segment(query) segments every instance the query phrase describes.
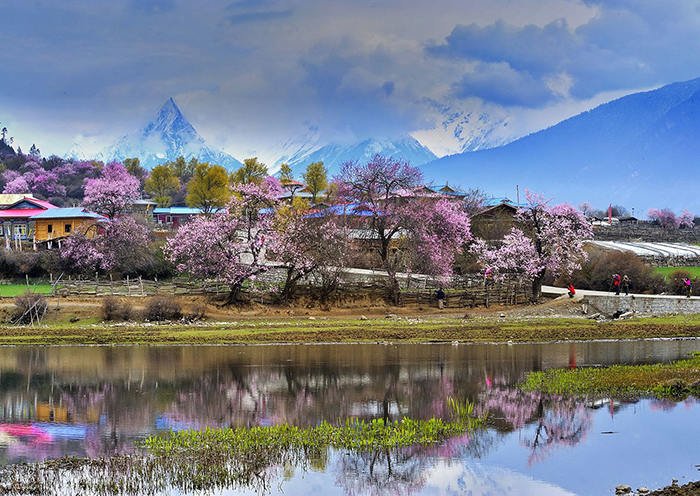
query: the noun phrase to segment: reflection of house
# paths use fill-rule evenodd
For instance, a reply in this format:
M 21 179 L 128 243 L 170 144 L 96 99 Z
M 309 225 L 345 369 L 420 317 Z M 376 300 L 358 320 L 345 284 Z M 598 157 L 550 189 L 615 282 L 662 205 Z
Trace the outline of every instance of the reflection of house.
M 93 237 L 96 233 L 96 226 L 99 223 L 108 221 L 105 217 L 80 207 L 72 207 L 68 208 L 53 208 L 33 216 L 31 219 L 35 222 L 35 239 L 39 242 L 49 241 L 59 239 L 70 235 L 75 232 L 79 232 L 89 237 Z
M 35 215 L 40 214 L 49 209 L 56 209 L 57 207 L 46 201 L 36 199 L 30 196 L 20 195 L 0 195 L 0 196 L 13 197 L 20 196 L 15 202 L 0 210 L 0 218 L 3 227 L 1 235 L 8 240 L 24 240 L 29 239 L 33 236 L 35 223 L 32 219 Z M 8 199 L 0 199 L 4 202 Z

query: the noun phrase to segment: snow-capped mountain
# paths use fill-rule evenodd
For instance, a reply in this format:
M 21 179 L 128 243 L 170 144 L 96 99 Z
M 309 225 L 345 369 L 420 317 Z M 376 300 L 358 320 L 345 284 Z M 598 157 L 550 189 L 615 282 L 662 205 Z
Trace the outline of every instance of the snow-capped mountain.
M 323 147 L 318 126 L 313 125 L 309 125 L 306 130 L 298 136 L 288 139 L 272 152 L 277 158 L 271 170 L 276 171 L 282 163 L 293 164 L 305 164 L 309 163 L 306 158 Z
M 308 165 L 313 162 L 322 161 L 331 175 L 337 172 L 341 164 L 350 161 L 368 162 L 374 155 L 379 154 L 397 159 L 404 160 L 415 166 L 422 165 L 435 159 L 436 155 L 414 138 L 408 136 L 394 140 L 367 139 L 358 143 L 348 144 L 330 144 L 323 146 L 319 146 L 317 141 L 305 143 L 295 151 L 289 154 L 287 160 L 279 159 L 278 163 L 286 162 L 292 169 L 295 175 L 303 173 Z
M 572 117 L 544 130 L 534 133 L 500 147 L 444 157 L 421 167 L 427 178 L 465 187 L 478 187 L 498 196 L 511 195 L 516 189 L 540 192 L 548 197 L 577 204 L 585 201 L 600 208 L 617 204 L 641 212 L 660 205 L 677 210 L 688 209 L 692 212 L 700 212 L 700 200 L 695 193 L 700 187 L 700 176 L 697 163 L 700 152 L 700 78 L 624 96 Z
M 493 109 L 489 110 L 477 107 L 467 110 L 430 100 L 426 103 L 434 113 L 435 127 L 421 130 L 411 133 L 416 139 L 440 157 L 468 151 L 474 151 L 497 147 L 513 141 L 521 136 L 510 126 L 511 118 L 507 113 Z
M 227 168 L 237 168 L 241 166 L 241 162 L 224 152 L 212 149 L 198 133 L 185 117 L 173 99 L 169 98 L 163 105 L 154 120 L 150 122 L 138 133 L 124 136 L 102 154 L 106 160 L 121 160 L 132 157 L 138 157 L 144 167 L 149 169 L 159 164 L 174 160 L 181 156 L 186 159 L 195 158 L 199 161 L 221 165 Z

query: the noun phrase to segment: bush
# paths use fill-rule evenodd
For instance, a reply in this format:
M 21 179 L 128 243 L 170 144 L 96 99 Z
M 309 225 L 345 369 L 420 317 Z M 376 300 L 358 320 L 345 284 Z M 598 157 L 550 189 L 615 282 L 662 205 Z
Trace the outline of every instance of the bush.
M 185 318 L 189 321 L 195 321 L 202 320 L 206 318 L 206 314 L 207 308 L 204 303 L 196 303 L 191 305 L 188 313 Z
M 144 315 L 144 319 L 151 321 L 179 320 L 182 316 L 182 309 L 179 303 L 171 298 L 167 297 L 157 296 L 150 299 L 146 305 Z
M 30 292 L 25 293 L 25 294 L 18 296 L 14 299 L 15 308 L 11 319 L 13 323 L 18 323 L 23 324 L 41 321 L 48 308 L 48 303 L 46 298 L 42 295 Z
M 691 273 L 685 270 L 681 269 L 674 271 L 669 275 L 667 287 L 669 292 L 676 295 L 681 295 L 685 296 L 687 293 L 686 287 L 684 283 L 684 279 L 687 278 L 691 279 L 693 292 L 695 294 L 695 289 L 700 282 L 697 278 L 693 279 Z
M 119 299 L 112 296 L 104 297 L 102 308 L 102 316 L 104 321 L 126 321 L 130 320 L 133 314 L 133 310 L 132 305 L 128 302 L 119 300 Z
M 644 263 L 642 259 L 633 253 L 601 249 L 596 247 L 587 248 L 589 258 L 575 274 L 571 277 L 576 288 L 607 291 L 611 289 L 612 274 L 628 275 L 630 279 L 630 291 L 635 292 L 660 293 L 665 291 L 665 282 L 662 276 L 655 272 L 654 268 Z M 565 285 L 567 281 L 557 281 Z

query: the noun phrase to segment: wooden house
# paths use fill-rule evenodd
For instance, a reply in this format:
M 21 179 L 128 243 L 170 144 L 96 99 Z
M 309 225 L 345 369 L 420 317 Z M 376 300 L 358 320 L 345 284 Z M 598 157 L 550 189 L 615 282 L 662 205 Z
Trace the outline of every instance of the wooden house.
M 474 236 L 487 240 L 493 241 L 502 239 L 516 224 L 516 215 L 518 210 L 518 206 L 507 198 L 491 198 L 486 201 L 482 209 L 471 217 L 471 229 Z
M 34 237 L 37 242 L 47 242 L 67 237 L 75 232 L 79 232 L 89 237 L 94 237 L 97 232 L 97 226 L 101 223 L 108 222 L 108 219 L 98 214 L 87 210 L 81 207 L 72 207 L 68 208 L 53 208 L 35 215 L 30 219 L 35 222 L 34 233 Z
M 2 230 L 0 237 L 4 238 L 6 246 L 10 240 L 19 241 L 32 239 L 35 228 L 35 222 L 32 220 L 33 216 L 37 215 L 46 211 L 58 208 L 49 202 L 37 199 L 30 196 L 23 196 L 19 199 L 15 198 L 15 202 L 0 210 L 0 222 L 2 222 Z M 14 195 L 3 195 L 6 196 L 16 196 Z

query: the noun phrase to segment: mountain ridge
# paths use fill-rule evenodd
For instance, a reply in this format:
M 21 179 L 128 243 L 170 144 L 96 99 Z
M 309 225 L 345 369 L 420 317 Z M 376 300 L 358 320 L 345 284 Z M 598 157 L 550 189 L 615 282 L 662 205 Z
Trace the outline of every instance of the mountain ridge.
M 225 152 L 211 148 L 186 118 L 173 98 L 169 97 L 156 114 L 155 118 L 147 123 L 139 132 L 122 136 L 111 146 L 101 153 L 105 160 L 122 160 L 126 158 L 138 157 L 145 168 L 150 169 L 157 165 L 174 160 L 181 156 L 187 159 L 195 158 L 199 161 L 213 163 L 232 169 L 239 168 L 243 164 L 238 160 Z
M 700 174 L 696 173 L 694 157 L 700 157 L 700 145 L 694 137 L 700 130 L 700 78 L 671 84 L 653 90 L 630 94 L 569 118 L 557 124 L 499 147 L 481 151 L 461 153 L 441 158 L 421 167 L 427 177 L 471 187 L 480 187 L 495 194 L 513 195 L 516 187 L 538 191 L 561 200 L 579 202 L 588 201 L 602 207 L 611 203 L 621 203 L 633 208 L 667 207 L 700 209 L 700 201 L 679 194 L 700 185 Z

